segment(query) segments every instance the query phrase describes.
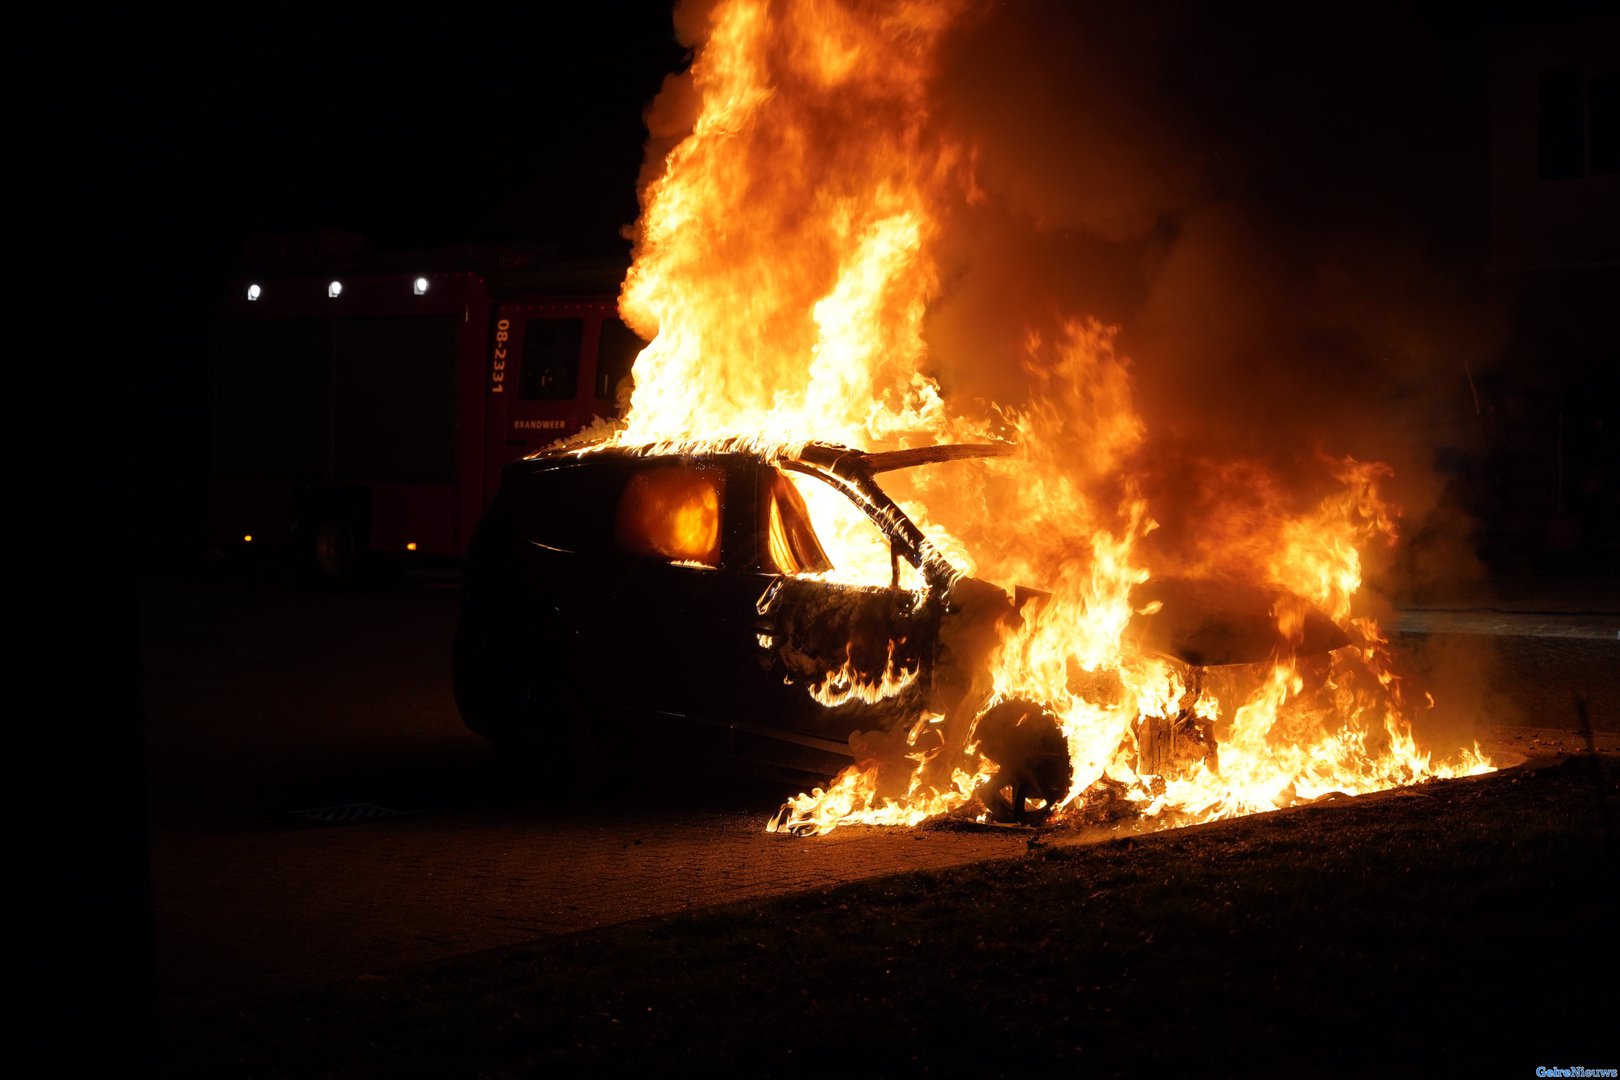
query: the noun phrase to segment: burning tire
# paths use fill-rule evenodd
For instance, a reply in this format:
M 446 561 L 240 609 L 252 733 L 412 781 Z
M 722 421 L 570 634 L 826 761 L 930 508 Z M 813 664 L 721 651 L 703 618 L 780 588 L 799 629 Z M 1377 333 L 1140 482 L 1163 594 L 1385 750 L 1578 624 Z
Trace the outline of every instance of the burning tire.
M 980 717 L 975 734 L 983 754 L 998 766 L 997 771 L 976 793 L 993 820 L 1028 824 L 1044 820 L 1068 791 L 1073 776 L 1068 749 L 1053 713 L 1036 704 L 1010 700 L 994 707 Z

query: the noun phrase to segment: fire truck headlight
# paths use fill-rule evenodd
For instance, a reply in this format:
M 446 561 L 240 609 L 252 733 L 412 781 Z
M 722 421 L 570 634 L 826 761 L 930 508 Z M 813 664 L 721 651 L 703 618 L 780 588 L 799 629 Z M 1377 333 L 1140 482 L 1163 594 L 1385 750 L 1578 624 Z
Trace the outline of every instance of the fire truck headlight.
M 256 283 L 248 285 L 247 294 L 248 301 L 257 301 L 260 297 L 262 292 L 261 287 Z
M 420 296 L 425 295 L 428 290 L 428 280 L 424 277 L 418 277 L 414 280 L 413 287 L 414 295 Z
M 328 298 L 336 298 L 340 296 L 342 292 L 342 286 L 341 282 L 335 280 L 329 283 L 328 290 Z

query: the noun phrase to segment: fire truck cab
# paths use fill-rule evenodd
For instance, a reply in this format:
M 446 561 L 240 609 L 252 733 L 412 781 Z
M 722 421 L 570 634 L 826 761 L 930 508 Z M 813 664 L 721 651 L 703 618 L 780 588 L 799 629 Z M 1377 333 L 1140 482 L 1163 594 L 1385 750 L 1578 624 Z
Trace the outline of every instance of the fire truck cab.
M 612 293 L 549 291 L 471 271 L 328 274 L 232 281 L 216 322 L 213 472 L 209 545 L 224 552 L 269 548 L 289 553 L 325 578 L 344 578 L 370 555 L 408 560 L 461 555 L 497 485 L 502 465 L 617 412 L 619 389 L 643 343 L 618 318 Z

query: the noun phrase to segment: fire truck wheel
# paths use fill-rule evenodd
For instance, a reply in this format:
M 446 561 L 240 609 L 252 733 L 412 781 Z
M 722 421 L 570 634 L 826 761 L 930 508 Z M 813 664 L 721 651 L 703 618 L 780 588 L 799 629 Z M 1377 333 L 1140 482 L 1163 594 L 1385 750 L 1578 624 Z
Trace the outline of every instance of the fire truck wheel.
M 313 531 L 311 540 L 314 563 L 317 570 L 325 579 L 332 581 L 348 580 L 357 567 L 359 551 L 354 529 L 347 521 L 340 519 L 331 519 L 320 522 Z

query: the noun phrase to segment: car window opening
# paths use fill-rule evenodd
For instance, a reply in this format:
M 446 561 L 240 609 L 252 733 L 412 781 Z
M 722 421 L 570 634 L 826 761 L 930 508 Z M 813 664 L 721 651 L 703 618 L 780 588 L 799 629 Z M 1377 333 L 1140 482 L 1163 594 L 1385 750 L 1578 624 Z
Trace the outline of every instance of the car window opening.
M 889 587 L 895 578 L 896 562 L 894 550 L 888 537 L 849 493 L 815 474 L 793 471 L 781 475 L 792 492 L 808 533 L 817 539 L 817 546 L 823 553 L 826 580 L 868 587 Z M 903 555 L 898 559 L 899 587 L 909 590 L 918 587 L 921 579 L 911 560 Z
M 617 547 L 627 554 L 713 568 L 719 566 L 721 550 L 721 513 L 724 502 L 725 473 L 721 470 L 683 464 L 640 471 L 631 477 L 619 502 L 616 526 Z
M 833 568 L 821 545 L 811 524 L 805 504 L 798 490 L 783 473 L 775 472 L 770 483 L 767 530 L 769 559 L 773 567 L 781 573 L 792 574 L 827 571 Z

